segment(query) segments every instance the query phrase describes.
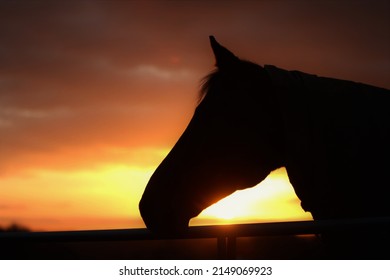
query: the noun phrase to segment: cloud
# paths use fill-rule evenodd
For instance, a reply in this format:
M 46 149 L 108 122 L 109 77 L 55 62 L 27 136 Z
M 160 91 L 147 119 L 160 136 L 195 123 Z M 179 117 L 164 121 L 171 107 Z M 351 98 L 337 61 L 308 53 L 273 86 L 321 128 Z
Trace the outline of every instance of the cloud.
M 0 118 L 5 119 L 33 119 L 54 118 L 58 118 L 64 116 L 71 115 L 72 113 L 73 112 L 68 109 L 62 108 L 57 108 L 49 110 L 26 109 L 24 108 L 22 109 L 6 107 L 7 108 L 1 108 L 0 106 Z
M 166 69 L 152 65 L 139 65 L 129 70 L 128 73 L 129 75 L 139 79 L 145 78 L 156 80 L 163 80 L 167 81 L 178 80 L 183 81 L 193 77 L 190 70 L 186 69 L 180 69 L 174 70 Z

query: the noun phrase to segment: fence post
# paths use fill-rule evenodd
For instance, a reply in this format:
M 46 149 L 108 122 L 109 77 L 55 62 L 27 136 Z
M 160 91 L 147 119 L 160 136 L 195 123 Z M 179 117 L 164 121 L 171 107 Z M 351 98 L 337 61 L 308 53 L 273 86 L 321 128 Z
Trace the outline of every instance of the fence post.
M 236 257 L 236 237 L 234 236 L 219 236 L 221 237 L 217 237 L 217 242 L 218 258 L 223 260 L 230 259 L 235 259 Z
M 223 260 L 227 259 L 227 238 L 224 236 L 220 236 L 218 237 L 217 238 L 217 249 L 218 259 L 222 259 Z
M 230 236 L 226 238 L 227 246 L 227 259 L 236 259 L 236 237 L 234 236 Z

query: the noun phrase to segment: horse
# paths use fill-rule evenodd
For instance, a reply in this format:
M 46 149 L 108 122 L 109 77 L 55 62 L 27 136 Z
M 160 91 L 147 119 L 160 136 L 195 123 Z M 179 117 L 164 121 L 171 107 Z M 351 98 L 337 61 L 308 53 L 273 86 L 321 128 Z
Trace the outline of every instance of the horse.
M 150 178 L 139 204 L 139 210 L 147 228 L 159 234 L 179 233 L 186 230 L 190 219 L 212 204 L 238 190 L 252 187 L 266 178 L 271 171 L 285 166 L 290 181 L 303 209 L 310 212 L 315 220 L 367 218 L 390 216 L 390 183 L 388 173 L 390 169 L 390 90 L 356 82 L 319 76 L 298 71 L 288 71 L 272 65 L 261 65 L 241 59 L 210 36 L 210 44 L 215 57 L 216 69 L 204 78 L 200 92 L 198 105 L 188 126 L 175 145 Z

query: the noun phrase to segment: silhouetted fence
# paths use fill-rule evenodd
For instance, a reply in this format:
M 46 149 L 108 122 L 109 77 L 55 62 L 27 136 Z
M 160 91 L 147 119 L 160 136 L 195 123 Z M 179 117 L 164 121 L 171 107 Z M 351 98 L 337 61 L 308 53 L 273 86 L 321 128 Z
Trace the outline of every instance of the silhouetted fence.
M 293 222 L 282 222 L 247 224 L 200 226 L 190 227 L 185 233 L 167 236 L 158 236 L 146 229 L 125 229 L 103 230 L 66 231 L 48 232 L 4 232 L 0 233 L 0 246 L 4 241 L 8 244 L 16 243 L 43 242 L 47 243 L 54 242 L 82 242 L 125 241 L 154 240 L 185 239 L 192 239 L 215 238 L 217 241 L 218 257 L 221 259 L 228 259 L 235 258 L 236 246 L 236 238 L 243 237 L 256 237 L 267 236 L 321 234 L 325 233 L 372 232 L 387 230 L 390 228 L 390 217 L 383 218 L 352 219 L 344 220 L 303 221 Z

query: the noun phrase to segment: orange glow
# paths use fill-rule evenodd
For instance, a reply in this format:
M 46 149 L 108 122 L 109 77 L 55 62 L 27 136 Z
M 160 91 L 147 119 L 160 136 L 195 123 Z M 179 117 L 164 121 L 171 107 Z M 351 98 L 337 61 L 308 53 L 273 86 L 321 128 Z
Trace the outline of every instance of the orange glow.
M 28 175 L 11 177 L 0 179 L 0 185 L 6 188 L 0 188 L 1 208 L 0 225 L 7 225 L 11 223 L 17 223 L 28 226 L 35 230 L 67 230 L 142 227 L 144 226 L 138 211 L 138 203 L 144 189 L 155 167 L 143 167 L 119 165 L 102 166 L 95 170 L 63 171 L 31 170 Z M 157 151 L 149 151 L 149 157 L 154 157 Z
M 97 170 L 71 171 L 58 171 L 34 170 L 23 176 L 7 177 L 0 180 L 1 186 L 7 186 L 0 189 L 0 195 L 2 202 L 0 225 L 6 225 L 14 222 L 31 227 L 34 230 L 64 230 L 145 227 L 138 212 L 138 204 L 145 186 L 157 166 L 141 167 L 120 165 L 102 166 Z M 246 190 L 238 191 L 206 209 L 197 217 L 190 221 L 190 225 L 219 224 L 284 220 L 305 220 L 311 218 L 309 214 L 303 212 L 289 182 L 284 169 L 280 169 L 274 172 L 263 182 L 257 186 Z M 167 154 L 168 150 L 151 150 L 138 152 L 146 157 L 155 158 L 151 161 L 159 162 Z
M 300 201 L 296 196 L 287 176 L 286 170 L 283 168 L 273 172 L 262 182 L 255 187 L 244 190 L 236 191 L 236 192 L 204 210 L 197 218 L 192 220 L 191 224 L 195 225 L 208 223 L 219 224 L 278 221 L 295 220 L 312 220 L 311 214 L 304 212 L 300 206 Z

